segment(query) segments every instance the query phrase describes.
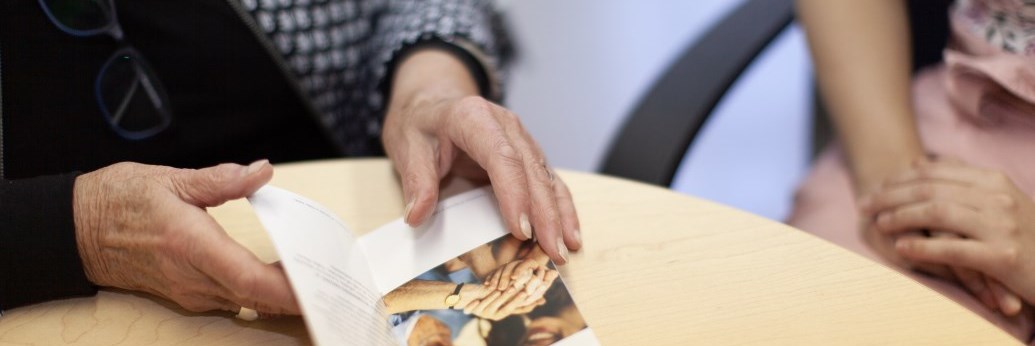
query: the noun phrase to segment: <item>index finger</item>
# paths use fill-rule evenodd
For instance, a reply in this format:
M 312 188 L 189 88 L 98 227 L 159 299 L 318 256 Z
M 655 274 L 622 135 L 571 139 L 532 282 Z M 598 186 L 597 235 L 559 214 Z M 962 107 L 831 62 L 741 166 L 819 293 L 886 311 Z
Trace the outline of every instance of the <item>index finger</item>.
M 190 260 L 193 265 L 229 291 L 234 296 L 225 298 L 241 306 L 251 308 L 264 313 L 289 314 L 299 314 L 300 310 L 288 280 L 282 268 L 276 265 L 263 263 L 251 252 L 227 236 L 215 222 L 211 221 L 213 226 L 218 227 L 221 233 L 203 242 L 198 242 Z
M 999 273 L 994 250 L 974 240 L 962 238 L 920 238 L 912 237 L 897 240 L 895 246 L 896 251 L 904 257 L 917 261 L 955 266 L 960 266 L 972 269 L 988 274 Z
M 455 144 L 486 170 L 498 199 L 501 211 L 512 233 L 520 239 L 529 239 L 535 233 L 539 243 L 554 261 L 560 264 L 566 263 L 566 249 L 560 241 L 561 219 L 556 203 L 551 173 L 545 163 L 541 150 L 526 136 L 526 132 L 516 116 L 503 108 L 483 100 L 472 99 L 458 106 L 455 124 L 451 127 L 450 137 Z
M 1000 172 L 988 170 L 957 162 L 924 162 L 918 164 L 914 167 L 891 177 L 884 184 L 884 186 L 889 186 L 924 180 L 938 180 L 966 186 L 974 186 L 988 188 L 996 188 L 1002 181 L 1005 176 Z
M 888 209 L 893 209 L 904 205 L 936 200 L 949 201 L 962 204 L 974 209 L 979 209 L 984 206 L 993 205 L 996 195 L 970 186 L 943 181 L 911 181 L 888 186 L 877 192 L 864 197 L 859 202 L 859 207 L 863 213 L 871 216 Z

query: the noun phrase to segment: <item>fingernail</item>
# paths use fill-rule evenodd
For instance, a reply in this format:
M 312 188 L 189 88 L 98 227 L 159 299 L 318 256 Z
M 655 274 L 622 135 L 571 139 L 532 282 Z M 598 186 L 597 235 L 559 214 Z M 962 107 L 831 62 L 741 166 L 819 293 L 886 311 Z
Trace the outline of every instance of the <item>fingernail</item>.
M 236 316 L 238 319 L 246 321 L 254 321 L 258 319 L 259 315 L 257 311 L 249 308 L 241 307 L 239 312 Z
M 1007 294 L 1009 295 L 1004 296 L 1002 300 L 1002 308 L 1003 312 L 1010 314 L 1015 313 L 1021 309 L 1021 303 L 1018 297 L 1011 294 Z
M 246 170 L 245 171 L 245 175 L 250 175 L 255 173 L 262 169 L 265 165 L 269 163 L 270 162 L 266 159 L 262 159 L 254 162 L 247 166 Z
M 568 249 L 561 238 L 557 238 L 557 247 L 559 255 L 563 258 L 565 262 L 567 262 L 569 258 L 569 251 Z
M 582 241 L 581 232 L 579 229 L 575 229 L 573 233 L 573 236 L 576 243 L 580 246 L 582 245 Z
M 408 223 L 412 222 L 410 220 L 410 214 L 415 203 L 415 198 L 411 199 L 409 203 L 405 206 L 404 213 L 404 222 Z
M 532 227 L 526 214 L 522 213 L 519 219 L 520 225 L 520 229 L 523 235 L 527 239 L 532 239 Z
M 900 239 L 895 241 L 894 245 L 896 250 L 900 252 L 905 251 L 906 251 L 909 245 L 908 240 L 904 239 Z

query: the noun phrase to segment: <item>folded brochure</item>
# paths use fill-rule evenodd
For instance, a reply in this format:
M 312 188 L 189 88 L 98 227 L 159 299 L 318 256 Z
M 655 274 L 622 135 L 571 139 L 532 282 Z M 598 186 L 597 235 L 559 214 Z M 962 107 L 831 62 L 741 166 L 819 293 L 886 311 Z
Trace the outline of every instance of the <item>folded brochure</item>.
M 359 238 L 328 209 L 309 199 L 273 186 L 265 186 L 248 198 L 272 240 L 299 303 L 312 341 L 317 345 L 593 345 L 600 344 L 581 315 L 554 265 L 533 241 L 522 242 L 509 235 L 501 218 L 494 195 L 489 188 L 476 189 L 441 201 L 433 215 L 425 225 L 414 229 L 398 219 Z

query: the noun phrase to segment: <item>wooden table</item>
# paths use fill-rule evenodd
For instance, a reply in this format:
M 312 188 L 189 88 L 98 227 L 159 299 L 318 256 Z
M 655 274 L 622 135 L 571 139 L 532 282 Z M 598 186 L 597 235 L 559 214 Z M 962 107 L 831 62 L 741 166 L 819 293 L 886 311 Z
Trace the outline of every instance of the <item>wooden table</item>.
M 573 191 L 581 219 L 585 246 L 561 272 L 587 321 L 605 345 L 722 344 L 902 344 L 965 345 L 1018 344 L 1014 339 L 955 303 L 893 271 L 788 226 L 719 205 L 647 185 L 585 173 L 560 172 Z M 12 310 L 0 320 L 0 345 L 141 345 L 164 344 L 218 345 L 279 345 L 309 343 L 300 317 L 256 322 L 240 322 L 227 313 L 192 314 L 151 296 L 106 290 L 91 298 L 63 300 Z M 356 230 L 365 232 L 400 216 L 403 206 L 400 189 L 388 161 L 374 159 L 329 161 L 277 166 L 273 184 L 303 194 L 331 208 Z M 210 211 L 231 234 L 265 260 L 273 260 L 277 257 L 248 204 L 238 200 Z

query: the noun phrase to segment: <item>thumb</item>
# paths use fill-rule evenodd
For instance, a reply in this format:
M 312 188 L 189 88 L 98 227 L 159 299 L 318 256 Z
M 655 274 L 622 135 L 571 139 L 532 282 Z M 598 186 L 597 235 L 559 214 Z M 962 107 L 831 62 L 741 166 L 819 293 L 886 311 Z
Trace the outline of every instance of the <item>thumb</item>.
M 181 199 L 196 206 L 207 207 L 217 206 L 227 201 L 247 197 L 267 183 L 272 178 L 273 170 L 268 160 L 259 160 L 247 166 L 229 163 L 197 170 L 184 170 L 170 178 L 174 189 Z

